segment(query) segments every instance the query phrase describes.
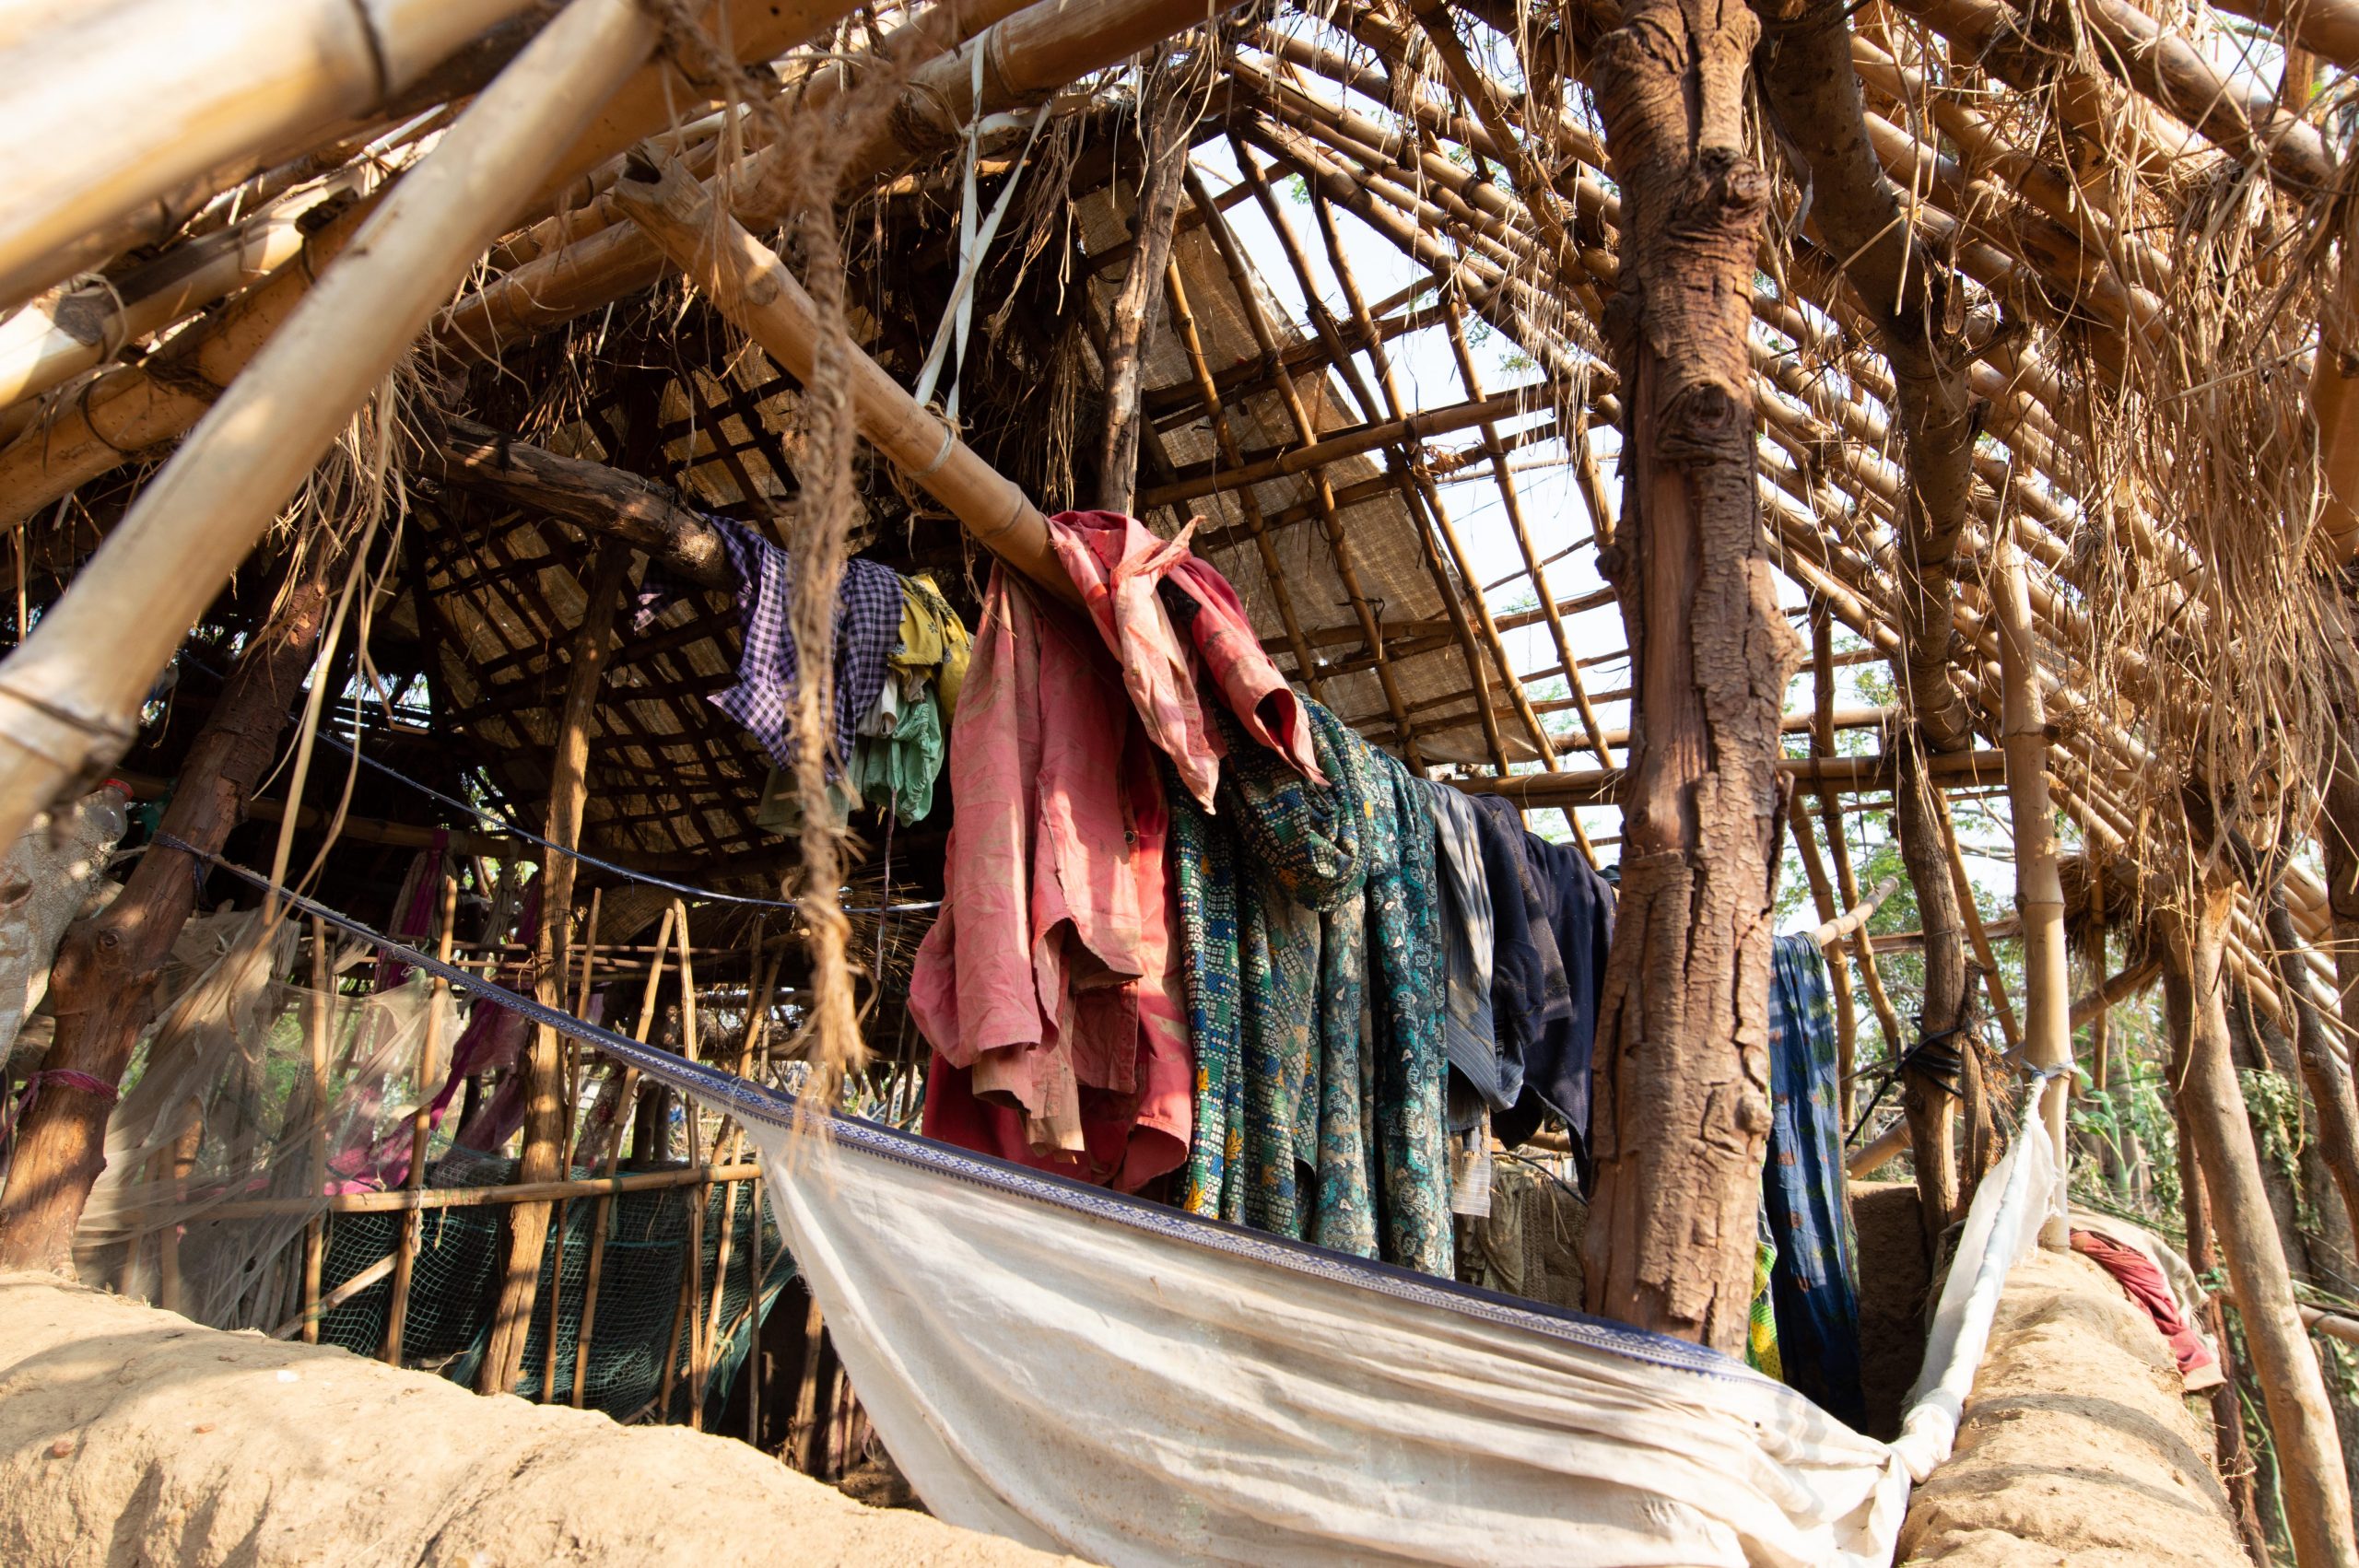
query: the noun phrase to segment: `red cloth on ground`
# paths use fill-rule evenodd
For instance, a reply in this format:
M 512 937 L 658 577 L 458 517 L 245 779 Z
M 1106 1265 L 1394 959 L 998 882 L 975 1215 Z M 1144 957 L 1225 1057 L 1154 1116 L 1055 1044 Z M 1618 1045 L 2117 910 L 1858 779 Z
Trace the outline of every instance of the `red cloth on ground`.
M 1027 1164 L 1131 1190 L 1185 1162 L 1192 1119 L 1192 1061 L 1182 1012 L 1176 915 L 1163 864 L 1168 821 L 1159 778 L 1121 674 L 1091 632 L 995 567 L 948 751 L 956 814 L 945 858 L 944 909 L 915 959 L 910 1011 L 935 1051 L 922 1127 L 927 1135 Z
M 2182 1378 L 2215 1363 L 2213 1353 L 2182 1315 L 2177 1301 L 2156 1266 L 2139 1250 L 2093 1232 L 2075 1228 L 2069 1233 L 2071 1248 L 2092 1258 L 2109 1272 L 2134 1302 L 2144 1308 L 2171 1346 Z

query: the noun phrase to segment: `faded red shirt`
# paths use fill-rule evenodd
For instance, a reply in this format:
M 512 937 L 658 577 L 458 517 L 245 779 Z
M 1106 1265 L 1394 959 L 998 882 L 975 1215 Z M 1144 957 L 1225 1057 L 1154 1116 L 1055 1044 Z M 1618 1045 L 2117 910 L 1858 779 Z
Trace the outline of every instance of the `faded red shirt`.
M 910 1010 L 935 1052 L 922 1129 L 928 1135 L 1030 1164 L 1132 1190 L 1185 1161 L 1192 1113 L 1192 1066 L 1181 1002 L 1176 914 L 1163 863 L 1168 822 L 1160 781 L 1121 675 L 1088 627 L 1037 599 L 1020 579 L 995 567 L 948 751 L 956 817 L 946 853 L 945 908 L 916 957 Z

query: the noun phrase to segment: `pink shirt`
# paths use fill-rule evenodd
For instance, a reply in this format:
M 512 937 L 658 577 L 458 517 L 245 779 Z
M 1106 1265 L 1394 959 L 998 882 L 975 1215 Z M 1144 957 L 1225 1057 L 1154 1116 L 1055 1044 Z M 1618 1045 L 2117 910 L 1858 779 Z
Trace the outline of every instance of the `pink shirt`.
M 946 854 L 945 908 L 916 957 L 910 1010 L 936 1053 L 923 1123 L 927 1135 L 1083 1178 L 1134 1188 L 1185 1161 L 1192 1112 L 1192 1066 L 1180 996 L 1176 923 L 1163 864 L 1168 821 L 1159 780 L 1122 678 L 1088 628 L 1036 598 L 1018 578 L 994 568 L 948 753 L 956 816 Z
M 1206 673 L 1250 735 L 1281 752 L 1304 776 L 1321 783 L 1298 702 L 1262 648 L 1231 586 L 1213 566 L 1193 557 L 1186 546 L 1193 523 L 1174 541 L 1161 541 L 1135 519 L 1109 511 L 1065 512 L 1048 520 L 1050 542 L 1074 583 L 1107 646 L 1121 662 L 1124 685 L 1149 737 L 1169 758 L 1191 794 L 1207 810 L 1212 809 L 1222 746 L 1200 699 L 1195 668 L 1156 590 L 1167 576 L 1201 607 L 1191 626 L 1191 639 Z

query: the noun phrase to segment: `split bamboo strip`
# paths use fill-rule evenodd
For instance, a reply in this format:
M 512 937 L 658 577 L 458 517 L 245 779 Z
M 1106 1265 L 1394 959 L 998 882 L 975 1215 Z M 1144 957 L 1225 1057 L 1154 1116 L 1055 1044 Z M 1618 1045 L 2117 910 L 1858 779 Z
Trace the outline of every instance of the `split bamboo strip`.
M 547 168 L 611 88 L 649 50 L 654 25 L 633 0 L 575 0 L 476 101 L 361 228 L 349 252 L 315 287 L 162 471 L 21 647 L 0 664 L 0 840 L 12 841 L 43 805 L 122 754 L 134 733 L 136 712 L 170 655 L 344 424 L 382 379 L 458 277 L 489 242 L 509 204 Z
M 1625 770 L 1614 768 L 1451 780 L 1454 786 L 1470 793 L 1496 793 L 1526 808 L 1576 804 L 1608 805 L 1616 803 Z M 1780 769 L 1794 779 L 1799 791 L 1825 795 L 1891 789 L 1896 770 L 1889 755 L 1825 760 L 1793 757 L 1781 759 Z M 2003 780 L 2004 755 L 1994 750 L 1940 755 L 1929 760 L 1929 770 L 1935 778 L 1967 784 L 1998 784 Z
M 2045 707 L 2033 670 L 2037 661 L 2023 556 L 2010 534 L 2000 541 L 1996 592 L 2004 705 L 2001 736 L 2013 814 L 2018 906 L 2022 915 L 2026 1018 L 2025 1061 L 2027 1068 L 2060 1072 L 2045 1085 L 2040 1106 L 2054 1149 L 2066 1150 L 2066 1117 L 2072 1087 L 2069 963 L 2064 929 L 2065 901 L 2058 868 L 2054 809 L 2048 786 Z M 2042 1233 L 2043 1245 L 2058 1249 L 2068 1245 L 2065 1220 L 2052 1215 Z
M 41 32 L 0 58 L 0 79 L 11 84 L 0 124 L 0 308 L 103 260 L 112 250 L 90 254 L 91 236 L 107 236 L 147 203 L 191 208 L 191 187 L 206 195 L 306 145 L 334 124 L 371 113 L 472 38 L 522 8 L 526 0 L 243 0 L 230 6 L 190 6 L 182 0 L 133 0 L 133 4 L 89 7 L 74 24 Z
M 700 1298 L 705 1211 L 711 1188 L 709 1180 L 697 1184 L 689 1211 L 687 1242 L 675 1310 L 664 1353 L 657 1407 L 668 1417 L 683 1333 L 693 1335 L 690 1320 L 693 1304 Z M 698 1059 L 696 990 L 688 933 L 688 912 L 684 902 L 676 898 L 672 902 L 681 937 L 679 986 L 681 1000 L 682 1056 L 691 1063 Z M 699 1105 L 683 1096 L 689 1167 L 703 1166 Z M 691 1410 L 691 1429 L 701 1430 L 701 1408 Z M 694 1344 L 691 1337 L 690 1352 L 693 1363 Z
M 411 1117 L 410 1158 L 403 1189 L 413 1192 L 422 1189 L 432 1122 L 429 1106 L 435 1083 L 445 1070 L 440 1059 L 449 982 L 439 973 L 430 979 L 417 1085 L 419 1104 Z M 396 1249 L 385 1340 L 381 1354 L 388 1364 L 400 1365 L 416 1256 L 422 1238 L 421 1211 L 413 1208 L 405 1214 Z M 442 880 L 437 949 L 438 960 L 446 966 L 451 963 L 454 939 L 458 882 L 448 874 Z
M 759 1171 L 757 1164 L 742 1164 L 640 1172 L 599 1177 L 581 1177 L 526 1185 L 389 1190 L 332 1195 L 325 1199 L 325 1211 L 331 1214 L 358 1214 L 489 1207 L 574 1198 L 604 1197 L 726 1180 L 744 1180 Z M 232 1201 L 206 1209 L 206 1219 L 249 1219 L 308 1213 L 322 1208 L 321 1203 L 297 1199 L 261 1199 Z

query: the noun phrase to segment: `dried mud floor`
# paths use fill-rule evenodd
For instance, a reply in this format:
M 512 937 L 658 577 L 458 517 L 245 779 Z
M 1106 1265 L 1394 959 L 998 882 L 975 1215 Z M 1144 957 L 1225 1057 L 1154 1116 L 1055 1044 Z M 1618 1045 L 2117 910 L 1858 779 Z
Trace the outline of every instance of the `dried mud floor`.
M 331 1562 L 346 1568 L 502 1568 L 551 1564 L 696 1565 L 756 1560 L 814 1568 L 838 1564 L 1026 1568 L 1074 1562 L 950 1526 L 918 1512 L 871 1510 L 737 1442 L 675 1428 L 625 1428 L 601 1414 L 480 1397 L 430 1375 L 395 1370 L 335 1350 L 214 1331 L 163 1312 L 39 1274 L 0 1274 L 0 1563 L 104 1568 L 264 1568 Z

